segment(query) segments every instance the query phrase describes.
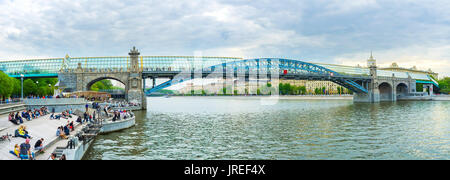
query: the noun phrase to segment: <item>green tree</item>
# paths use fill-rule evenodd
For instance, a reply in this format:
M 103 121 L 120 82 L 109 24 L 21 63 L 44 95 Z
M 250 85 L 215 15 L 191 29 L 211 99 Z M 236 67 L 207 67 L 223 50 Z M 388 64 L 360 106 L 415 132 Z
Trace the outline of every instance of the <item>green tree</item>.
M 10 77 L 6 74 L 0 71 L 0 98 L 3 100 L 10 97 L 13 92 L 14 85 L 13 84 L 14 82 L 11 77 Z
M 105 79 L 103 80 L 101 80 L 95 83 L 91 86 L 90 90 L 94 91 L 105 90 L 122 89 L 124 88 L 117 87 L 112 84 L 111 80 Z
M 39 86 L 38 88 L 37 86 L 36 95 L 40 96 L 44 96 L 48 95 L 48 90 L 49 88 L 45 86 Z
M 21 91 L 22 93 L 21 89 L 22 85 L 21 87 L 21 80 L 14 78 L 12 78 L 13 84 L 13 90 L 12 95 L 16 97 L 21 97 Z
M 300 94 L 305 95 L 306 93 L 306 87 L 304 86 L 300 86 L 299 88 Z
M 319 88 L 315 88 L 314 93 L 316 94 L 320 94 L 320 89 Z
M 440 87 L 439 91 L 440 93 L 449 94 L 450 92 L 450 77 L 444 77 L 444 78 L 438 81 L 439 85 L 439 89 Z
M 279 93 L 282 95 L 288 95 L 290 91 L 290 84 L 286 83 L 279 83 Z
M 36 95 L 37 90 L 38 88 L 35 82 L 31 79 L 26 79 L 25 81 L 24 79 L 23 86 L 24 96 L 35 95 Z
M 222 88 L 222 92 L 224 96 L 225 95 L 227 94 L 227 88 L 223 87 L 225 88 Z
M 416 92 L 423 92 L 423 84 L 421 83 L 417 83 L 416 86 Z

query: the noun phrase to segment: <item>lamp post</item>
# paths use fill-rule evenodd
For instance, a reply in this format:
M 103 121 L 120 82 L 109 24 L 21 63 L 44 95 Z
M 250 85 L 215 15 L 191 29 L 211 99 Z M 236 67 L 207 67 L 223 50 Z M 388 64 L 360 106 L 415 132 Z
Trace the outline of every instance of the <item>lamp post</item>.
M 24 74 L 20 74 L 21 80 L 21 99 L 23 102 L 23 82 Z
M 38 95 L 38 91 L 37 89 L 35 93 L 36 93 L 35 97 L 36 95 L 37 99 L 40 99 L 40 95 Z M 39 87 L 38 83 L 40 82 L 36 81 L 37 88 L 38 87 Z
M 48 84 L 49 88 L 52 89 L 52 95 L 51 96 L 55 95 L 54 94 L 54 90 L 51 86 L 51 84 Z

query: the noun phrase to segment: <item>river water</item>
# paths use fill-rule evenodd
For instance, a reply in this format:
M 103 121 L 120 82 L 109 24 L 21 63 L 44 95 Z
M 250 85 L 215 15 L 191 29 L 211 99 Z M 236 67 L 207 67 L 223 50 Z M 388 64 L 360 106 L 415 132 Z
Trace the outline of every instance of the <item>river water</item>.
M 147 99 L 148 105 L 148 111 L 136 112 L 137 126 L 122 131 L 99 136 L 84 159 L 244 159 L 400 159 L 450 159 L 450 101 L 425 101 L 391 102 L 368 104 L 355 104 L 350 100 L 304 100 L 293 98 L 285 98 L 281 100 L 268 102 L 258 97 L 152 97 Z

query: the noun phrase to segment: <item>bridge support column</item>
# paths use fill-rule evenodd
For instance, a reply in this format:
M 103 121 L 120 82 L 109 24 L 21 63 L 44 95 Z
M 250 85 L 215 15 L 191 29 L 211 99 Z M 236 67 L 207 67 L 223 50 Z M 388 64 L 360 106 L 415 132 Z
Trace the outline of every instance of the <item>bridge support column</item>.
M 360 93 L 354 92 L 353 101 L 356 102 L 373 103 L 380 102 L 380 96 L 379 85 L 377 76 L 377 72 L 376 61 L 373 57 L 372 54 L 368 60 L 367 59 L 369 70 L 370 68 L 370 73 L 371 81 L 366 84 L 368 92 L 369 93 Z
M 367 93 L 358 93 L 354 92 L 353 96 L 353 100 L 354 102 L 371 103 L 375 103 L 380 102 L 380 94 L 378 88 L 374 88 L 376 89 L 368 89 L 369 92 Z
M 395 83 L 393 83 L 392 92 L 392 102 L 393 102 L 397 101 L 397 96 L 396 91 L 397 93 L 397 86 L 396 88 Z
M 139 67 L 139 62 L 138 58 L 140 54 L 137 49 L 136 50 L 134 46 L 133 48 L 129 53 L 131 61 L 131 69 L 128 82 L 128 89 L 127 93 L 126 98 L 129 101 L 127 102 L 140 103 L 142 109 L 146 109 L 147 104 L 146 103 L 146 98 L 145 94 L 143 90 L 143 83 L 142 68 Z
M 152 77 L 152 88 L 154 88 L 156 83 L 156 78 L 154 77 Z
M 146 78 L 144 76 L 143 81 L 143 90 L 145 94 L 146 83 L 145 80 L 146 82 Z

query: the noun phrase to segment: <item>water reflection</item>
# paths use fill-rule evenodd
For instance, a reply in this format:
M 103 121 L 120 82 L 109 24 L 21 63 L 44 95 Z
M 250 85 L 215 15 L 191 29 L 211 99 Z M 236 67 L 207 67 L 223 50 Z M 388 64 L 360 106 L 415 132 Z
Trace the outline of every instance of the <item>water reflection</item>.
M 149 111 L 136 113 L 138 126 L 119 132 L 101 136 L 97 139 L 92 148 L 87 154 L 86 159 L 450 159 L 449 151 L 450 137 L 450 102 L 440 101 L 408 102 L 386 102 L 374 104 L 355 104 L 350 100 L 279 100 L 278 104 L 271 106 L 262 106 L 258 98 L 231 97 L 174 97 L 170 98 L 148 98 Z

